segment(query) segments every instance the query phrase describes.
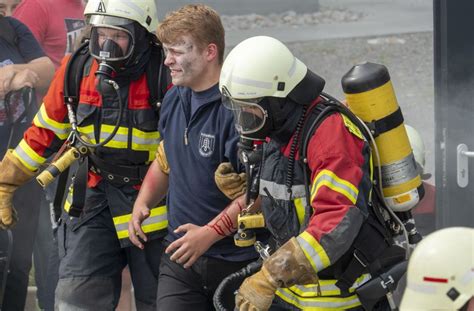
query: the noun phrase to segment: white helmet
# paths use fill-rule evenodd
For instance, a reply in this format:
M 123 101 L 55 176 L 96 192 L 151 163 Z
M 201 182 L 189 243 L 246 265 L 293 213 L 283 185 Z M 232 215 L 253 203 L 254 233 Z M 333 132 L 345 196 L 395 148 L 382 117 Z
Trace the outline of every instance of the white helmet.
M 109 24 L 106 17 L 112 17 L 123 18 L 137 22 L 151 33 L 155 32 L 158 24 L 157 10 L 156 5 L 154 0 L 89 0 L 85 9 L 84 14 L 89 23 L 93 24 L 100 23 L 96 16 L 102 16 L 102 24 Z
M 420 169 L 420 174 L 424 174 L 425 160 L 425 146 L 422 138 L 418 131 L 416 129 L 409 125 L 405 124 L 405 127 L 410 144 L 412 148 L 414 157 L 416 162 Z
M 289 98 L 295 103 L 303 105 L 308 104 L 317 97 L 324 87 L 324 80 L 309 70 L 306 65 L 296 58 L 286 46 L 275 38 L 264 36 L 256 36 L 243 41 L 234 48 L 225 59 L 220 76 L 220 89 L 223 96 L 223 102 L 226 107 L 234 111 L 236 118 L 236 125 L 241 135 L 254 139 L 263 139 L 257 133 L 267 132 L 266 128 L 270 123 L 274 125 L 280 123 L 271 118 L 286 118 L 291 108 L 289 104 L 285 106 L 281 102 Z M 266 121 L 270 118 L 271 122 Z M 263 101 L 267 101 L 266 105 Z
M 474 229 L 462 227 L 451 227 L 434 232 L 421 241 L 413 252 L 408 265 L 407 284 L 400 308 L 401 311 L 430 310 L 457 310 L 463 307 L 474 295 Z
M 228 55 L 225 60 L 221 71 L 220 80 L 220 88 L 226 88 L 230 93 L 233 98 L 242 99 L 252 99 L 270 96 L 282 98 L 286 97 L 305 76 L 307 71 L 306 65 L 296 58 L 284 44 L 273 38 L 265 36 L 257 36 L 245 40 L 238 44 Z

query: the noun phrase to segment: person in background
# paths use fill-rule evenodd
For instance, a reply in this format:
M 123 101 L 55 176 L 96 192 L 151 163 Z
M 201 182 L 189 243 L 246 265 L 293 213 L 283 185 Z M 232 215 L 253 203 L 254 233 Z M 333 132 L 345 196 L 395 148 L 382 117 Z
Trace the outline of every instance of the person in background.
M 56 68 L 59 67 L 61 61 L 65 54 L 73 52 L 74 43 L 81 33 L 81 30 L 85 25 L 83 14 L 84 10 L 84 1 L 80 0 L 22 0 L 15 10 L 13 16 L 23 22 L 31 31 L 43 48 L 45 52 L 52 60 Z
M 6 103 L 6 95 L 20 92 L 24 87 L 33 88 L 37 91 L 44 92 L 48 87 L 54 73 L 54 65 L 46 55 L 33 35 L 23 23 L 10 16 L 13 10 L 18 4 L 20 0 L 0 0 L 0 155 L 3 157 L 9 147 L 15 146 L 21 140 L 23 133 L 28 127 L 37 108 L 36 97 L 31 94 L 28 98 L 19 96 L 9 96 Z M 0 308 L 2 310 L 23 310 L 25 305 L 29 275 L 32 262 L 31 254 L 32 254 L 38 220 L 39 209 L 30 207 L 33 203 L 41 200 L 42 190 L 36 182 L 32 181 L 14 196 L 14 204 L 17 210 L 18 224 L 12 230 L 14 241 L 11 262 L 6 284 L 3 304 Z M 0 205 L 0 218 L 4 217 L 4 206 Z M 0 236 L 4 236 L 5 231 L 1 230 Z M 7 243 L 0 237 L 0 243 Z M 25 113 L 27 117 L 21 117 Z
M 22 0 L 12 15 L 23 22 L 32 32 L 46 53 L 51 59 L 57 69 L 63 56 L 74 51 L 74 43 L 80 36 L 85 24 L 83 15 L 85 2 L 79 0 Z M 57 273 L 59 262 L 55 242 L 56 236 L 52 228 L 58 227 L 54 223 L 52 202 L 54 202 L 56 182 L 45 189 L 40 205 L 39 222 L 34 249 L 34 261 L 38 303 L 40 307 L 48 311 L 54 309 L 54 292 L 58 278 Z M 40 102 L 45 93 L 40 93 L 38 97 Z

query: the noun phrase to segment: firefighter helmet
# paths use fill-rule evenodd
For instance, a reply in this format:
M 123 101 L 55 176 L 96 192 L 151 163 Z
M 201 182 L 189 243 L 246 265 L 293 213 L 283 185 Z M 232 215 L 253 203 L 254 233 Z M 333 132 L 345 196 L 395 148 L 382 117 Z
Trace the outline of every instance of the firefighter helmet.
M 463 307 L 474 296 L 474 229 L 462 227 L 451 227 L 434 232 L 421 241 L 412 254 L 408 267 L 407 284 L 400 308 L 402 311 L 419 310 L 457 310 Z

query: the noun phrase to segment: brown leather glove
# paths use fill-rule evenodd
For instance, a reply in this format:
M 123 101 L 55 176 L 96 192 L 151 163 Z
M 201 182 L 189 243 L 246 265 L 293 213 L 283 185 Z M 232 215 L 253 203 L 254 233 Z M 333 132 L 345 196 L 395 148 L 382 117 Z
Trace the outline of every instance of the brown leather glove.
M 13 207 L 12 201 L 14 192 L 17 188 L 30 180 L 35 174 L 35 173 L 27 169 L 9 150 L 5 155 L 0 165 L 0 228 L 5 229 L 12 227 L 17 222 L 16 212 Z
M 232 200 L 246 193 L 246 174 L 244 173 L 237 174 L 234 170 L 231 163 L 225 162 L 219 165 L 215 172 L 215 181 L 217 186 L 228 198 Z
M 166 156 L 164 148 L 164 141 L 161 141 L 159 144 L 156 156 L 156 159 L 159 165 L 162 172 L 168 175 L 169 175 L 170 170 L 168 162 Z
M 253 275 L 245 279 L 240 287 L 236 296 L 236 307 L 240 310 L 268 310 L 273 300 L 276 289 L 289 287 L 297 284 L 300 285 L 315 283 L 318 281 L 317 275 L 304 254 L 295 237 L 293 237 L 265 261 L 260 271 Z

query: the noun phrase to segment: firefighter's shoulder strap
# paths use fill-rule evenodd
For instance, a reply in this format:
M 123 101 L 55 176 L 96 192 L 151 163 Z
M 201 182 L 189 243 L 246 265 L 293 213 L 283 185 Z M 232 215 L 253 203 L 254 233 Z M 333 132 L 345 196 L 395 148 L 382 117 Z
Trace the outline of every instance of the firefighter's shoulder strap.
M 0 38 L 4 39 L 7 42 L 11 45 L 15 47 L 17 46 L 18 40 L 17 34 L 14 28 L 12 27 L 10 23 L 4 16 L 0 15 Z
M 364 273 L 370 272 L 373 276 L 379 274 L 384 267 L 392 265 L 396 262 L 401 261 L 404 257 L 404 251 L 400 248 L 393 245 L 393 241 L 385 222 L 380 214 L 378 200 L 382 199 L 376 194 L 372 197 L 372 201 L 368 207 L 369 215 L 351 247 L 337 262 L 319 273 L 321 277 L 336 277 L 338 280 L 336 284 L 343 292 L 347 292 L 354 283 L 356 279 Z M 305 159 L 307 154 L 309 141 L 318 128 L 326 118 L 335 113 L 340 113 L 347 117 L 360 131 L 368 139 L 368 134 L 358 118 L 347 108 L 325 93 L 324 95 L 329 97 L 316 105 L 312 110 L 308 111 L 308 115 L 304 123 L 299 146 L 300 158 L 304 163 L 304 177 L 306 185 L 306 193 L 307 204 L 311 206 L 309 191 L 310 184 L 309 175 L 309 168 Z
M 147 85 L 150 93 L 149 100 L 150 105 L 158 112 L 165 94 L 171 83 L 171 78 L 168 67 L 164 65 L 164 61 L 165 57 L 162 47 L 158 42 L 153 42 L 151 47 L 151 51 L 150 60 L 146 69 Z

